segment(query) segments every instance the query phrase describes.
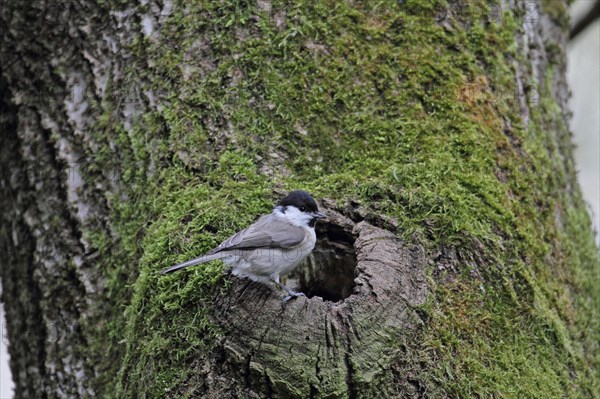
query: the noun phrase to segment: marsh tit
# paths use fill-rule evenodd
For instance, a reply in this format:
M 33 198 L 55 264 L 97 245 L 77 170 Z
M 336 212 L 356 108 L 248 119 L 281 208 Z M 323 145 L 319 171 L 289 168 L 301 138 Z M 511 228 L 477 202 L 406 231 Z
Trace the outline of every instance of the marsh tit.
M 312 251 L 316 242 L 315 223 L 326 216 L 319 211 L 313 198 L 306 192 L 298 190 L 291 192 L 278 202 L 271 213 L 260 217 L 255 223 L 231 236 L 215 248 L 204 255 L 173 266 L 162 271 L 164 274 L 217 259 L 220 259 L 231 268 L 232 273 L 237 276 L 246 277 L 254 281 L 265 283 L 272 281 L 287 292 L 284 302 L 291 298 L 305 295 L 291 289 L 280 283 L 280 277 L 293 271 Z

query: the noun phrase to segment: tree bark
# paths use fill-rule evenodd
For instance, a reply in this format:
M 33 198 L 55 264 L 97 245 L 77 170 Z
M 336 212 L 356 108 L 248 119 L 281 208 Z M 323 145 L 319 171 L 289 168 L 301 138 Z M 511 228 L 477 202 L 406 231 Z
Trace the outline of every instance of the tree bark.
M 268 397 L 279 398 L 432 397 L 592 397 L 599 394 L 598 254 L 586 209 L 576 179 L 568 122 L 565 46 L 569 35 L 564 2 L 453 3 L 387 2 L 366 5 L 353 2 L 275 3 L 153 1 L 122 4 L 116 1 L 27 2 L 4 0 L 1 9 L 0 78 L 2 299 L 6 307 L 15 397 Z M 279 196 L 297 187 L 312 192 L 329 219 L 317 226 L 318 244 L 312 256 L 287 282 L 308 294 L 282 305 L 280 291 L 228 275 L 218 262 L 163 277 L 160 269 L 204 252 L 269 209 Z

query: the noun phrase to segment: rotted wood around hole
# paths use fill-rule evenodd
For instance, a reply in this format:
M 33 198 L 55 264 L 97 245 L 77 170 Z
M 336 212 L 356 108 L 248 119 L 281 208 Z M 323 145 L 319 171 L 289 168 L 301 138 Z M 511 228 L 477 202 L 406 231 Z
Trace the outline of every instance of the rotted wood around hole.
M 288 285 L 306 293 L 307 297 L 295 298 L 282 307 L 282 293 L 264 285 L 233 277 L 229 292 L 215 299 L 213 319 L 221 328 L 224 335 L 219 352 L 221 356 L 218 369 L 213 368 L 209 373 L 208 392 L 221 392 L 227 388 L 218 381 L 223 372 L 241 381 L 240 389 L 259 396 L 268 394 L 274 397 L 309 397 L 317 392 L 319 397 L 352 397 L 357 390 L 369 389 L 369 383 L 389 378 L 390 366 L 397 358 L 398 352 L 390 349 L 390 342 L 399 342 L 422 322 L 415 308 L 424 303 L 427 295 L 425 272 L 427 261 L 423 247 L 416 243 L 408 244 L 391 232 L 364 221 L 356 222 L 331 207 L 321 204 L 319 208 L 327 214 L 328 220 L 317 228 L 318 244 L 311 258 L 290 277 Z

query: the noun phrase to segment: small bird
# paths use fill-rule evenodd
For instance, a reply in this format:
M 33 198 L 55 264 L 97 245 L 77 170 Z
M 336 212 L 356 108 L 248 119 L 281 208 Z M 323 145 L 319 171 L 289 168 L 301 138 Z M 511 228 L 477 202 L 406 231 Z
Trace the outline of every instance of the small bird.
M 231 268 L 233 275 L 247 277 L 251 280 L 267 284 L 271 281 L 288 293 L 284 300 L 286 302 L 293 297 L 304 296 L 302 292 L 297 292 L 280 283 L 280 277 L 293 271 L 313 250 L 316 242 L 315 223 L 326 216 L 319 211 L 317 205 L 313 198 L 305 191 L 297 190 L 291 192 L 278 202 L 271 213 L 260 217 L 255 223 L 231 236 L 215 248 L 204 255 L 173 266 L 162 271 L 164 274 L 217 259 L 220 259 Z

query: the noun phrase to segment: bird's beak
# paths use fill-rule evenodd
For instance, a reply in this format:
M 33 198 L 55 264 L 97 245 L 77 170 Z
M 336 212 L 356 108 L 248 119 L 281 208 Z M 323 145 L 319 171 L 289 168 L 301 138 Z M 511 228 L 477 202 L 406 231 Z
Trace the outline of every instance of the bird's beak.
M 313 212 L 313 217 L 317 219 L 322 219 L 326 218 L 326 215 L 318 211 L 317 212 Z

